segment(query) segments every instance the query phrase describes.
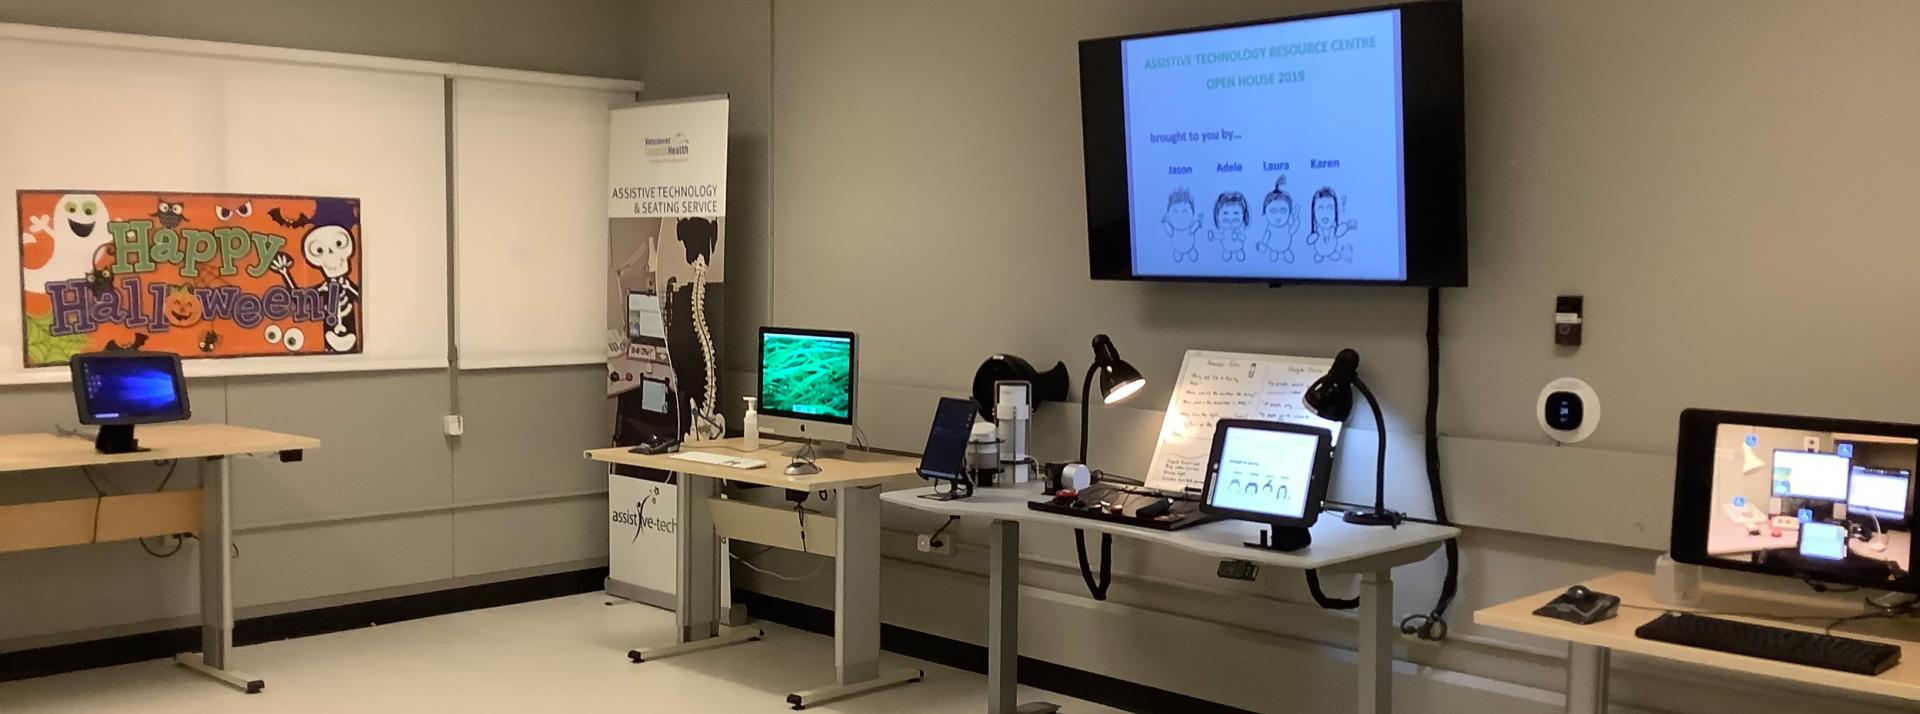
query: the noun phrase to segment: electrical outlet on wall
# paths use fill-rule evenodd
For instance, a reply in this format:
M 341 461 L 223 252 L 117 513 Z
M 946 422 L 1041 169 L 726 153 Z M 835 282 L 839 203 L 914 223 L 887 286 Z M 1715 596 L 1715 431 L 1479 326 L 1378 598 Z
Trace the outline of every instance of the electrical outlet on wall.
M 917 539 L 917 548 L 920 552 L 925 553 L 944 555 L 953 555 L 954 548 L 951 535 L 944 535 L 936 536 L 932 534 L 920 534 Z
M 464 420 L 462 416 L 458 415 L 448 415 L 443 417 L 443 431 L 444 435 L 453 437 L 461 436 L 464 432 Z

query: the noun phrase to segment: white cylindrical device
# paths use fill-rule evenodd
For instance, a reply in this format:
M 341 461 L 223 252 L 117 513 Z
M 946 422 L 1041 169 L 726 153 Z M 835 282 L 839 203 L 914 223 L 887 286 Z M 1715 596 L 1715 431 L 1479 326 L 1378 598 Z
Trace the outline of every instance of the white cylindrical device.
M 1662 553 L 1656 560 L 1653 593 L 1654 599 L 1662 604 L 1679 607 L 1690 607 L 1698 604 L 1701 597 L 1701 567 L 1680 563 L 1672 559 L 1670 555 Z
M 1028 433 L 1032 409 L 1032 384 L 1026 381 L 1011 380 L 996 382 L 996 395 L 995 412 L 998 439 L 1000 443 L 1000 460 L 1004 468 L 1011 473 L 1010 483 L 1026 483 L 1032 477 L 1033 465 L 1028 450 Z

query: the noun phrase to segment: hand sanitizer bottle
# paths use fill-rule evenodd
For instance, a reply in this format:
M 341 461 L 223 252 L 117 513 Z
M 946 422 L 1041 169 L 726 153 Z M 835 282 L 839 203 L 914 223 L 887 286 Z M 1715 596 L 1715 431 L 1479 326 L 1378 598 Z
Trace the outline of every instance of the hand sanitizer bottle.
M 757 410 L 757 397 L 745 397 L 746 408 L 742 423 L 745 441 L 744 448 L 749 451 L 759 450 L 759 430 Z

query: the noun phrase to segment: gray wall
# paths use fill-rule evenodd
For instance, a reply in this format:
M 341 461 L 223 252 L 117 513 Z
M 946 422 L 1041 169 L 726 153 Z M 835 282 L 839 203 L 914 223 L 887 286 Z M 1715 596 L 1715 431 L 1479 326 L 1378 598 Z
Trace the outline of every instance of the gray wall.
M 302 464 L 244 460 L 236 466 L 234 504 L 240 554 L 234 565 L 236 602 L 247 616 L 606 564 L 605 473 L 579 458 L 579 449 L 610 441 L 601 367 L 587 366 L 464 372 L 454 381 L 442 370 L 193 380 L 195 418 L 312 435 L 324 442 Z M 34 2 L 0 0 L 0 21 L 285 46 L 631 78 L 631 6 L 612 0 L 525 3 L 463 0 L 379 2 Z M 152 559 L 131 542 L 3 554 L 0 560 L 0 651 L 187 624 L 196 613 L 193 545 L 169 560 Z M 75 423 L 66 386 L 0 387 L 0 432 L 41 431 Z M 12 474 L 0 481 L 0 504 L 91 495 L 79 471 Z M 153 489 L 163 469 L 140 465 L 101 470 L 118 488 Z M 440 435 L 440 421 L 457 387 L 468 431 L 456 440 Z M 182 464 L 171 487 L 197 484 L 197 464 Z
M 1472 609 L 1618 568 L 1647 569 L 1667 535 L 1674 426 L 1681 408 L 1698 405 L 1916 421 L 1913 372 L 1900 357 L 1920 344 L 1907 310 L 1920 292 L 1902 273 L 1920 257 L 1909 230 L 1920 91 L 1902 72 L 1920 60 L 1920 5 L 1908 2 L 1467 0 L 1471 288 L 1445 292 L 1442 432 L 1453 510 L 1469 526 L 1454 640 L 1442 647 L 1409 642 L 1404 657 L 1433 669 L 1401 670 L 1412 711 L 1551 711 L 1558 698 L 1557 653 L 1535 641 L 1472 627 Z M 637 68 L 657 89 L 672 78 L 700 78 L 650 96 L 772 92 L 766 114 L 735 107 L 736 134 L 770 125 L 773 152 L 736 158 L 734 181 L 770 186 L 770 196 L 736 188 L 735 204 L 770 199 L 776 232 L 730 235 L 736 246 L 767 239 L 766 304 L 729 303 L 732 330 L 764 322 L 850 328 L 862 334 L 861 424 L 878 445 L 916 451 L 935 395 L 963 393 L 978 361 L 1000 350 L 1085 369 L 1090 335 L 1106 331 L 1153 385 L 1127 406 L 1096 411 L 1095 460 L 1108 469 L 1143 471 L 1174 372 L 1190 347 L 1323 356 L 1352 345 L 1388 409 L 1392 504 L 1425 513 L 1420 457 L 1423 297 L 1420 290 L 1091 283 L 1086 278 L 1075 40 L 1359 4 L 1291 1 L 817 2 L 642 3 Z M 1028 654 L 1250 708 L 1273 709 L 1276 689 L 1265 676 L 1237 676 L 1226 653 L 1283 672 L 1316 712 L 1350 708 L 1344 689 L 1305 684 L 1350 681 L 1351 620 L 1312 609 L 1294 573 L 1268 573 L 1252 587 L 1215 580 L 1211 563 L 1121 543 L 1113 601 L 1087 601 L 1072 568 L 1067 533 L 1030 530 L 1025 563 Z M 888 622 L 981 642 L 983 550 L 933 560 L 912 551 L 911 534 L 936 527 L 932 519 L 890 511 L 885 606 Z M 1606 414 L 1594 439 L 1580 446 L 1553 448 L 1532 422 L 1538 389 L 1557 376 L 1580 376 L 1598 388 Z M 1616 701 L 1652 710 L 1711 710 L 1740 684 L 1700 685 L 1627 663 L 1616 682 Z M 1587 346 L 1568 354 L 1549 342 L 1553 297 L 1565 291 L 1587 295 Z M 1441 572 L 1433 561 L 1399 573 L 1400 611 L 1425 609 Z M 1067 407 L 1039 415 L 1039 455 L 1064 456 L 1077 426 Z M 743 574 L 740 581 L 765 591 L 830 604 L 827 582 L 794 585 Z M 733 340 L 726 386 L 736 394 L 752 383 L 751 341 Z M 1371 494 L 1364 459 L 1344 460 L 1335 493 L 1353 500 Z M 1350 431 L 1349 450 L 1368 454 L 1376 432 L 1362 419 Z M 766 563 L 803 573 L 809 564 L 770 555 Z M 1816 701 L 1801 692 L 1766 692 L 1779 701 Z

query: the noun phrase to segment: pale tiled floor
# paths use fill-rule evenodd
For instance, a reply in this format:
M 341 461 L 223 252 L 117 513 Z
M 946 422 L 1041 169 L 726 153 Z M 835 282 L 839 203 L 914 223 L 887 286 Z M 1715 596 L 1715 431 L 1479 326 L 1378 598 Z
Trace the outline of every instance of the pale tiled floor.
M 237 670 L 267 680 L 266 692 L 248 697 L 162 660 L 0 684 L 0 713 L 57 712 L 168 714 L 394 712 L 787 712 L 786 693 L 832 683 L 832 639 L 767 623 L 767 640 L 636 665 L 624 656 L 633 647 L 670 642 L 674 628 L 671 613 L 640 605 L 606 606 L 607 597 L 595 593 L 241 648 L 234 657 Z M 821 712 L 977 713 L 984 710 L 985 685 L 982 676 L 883 653 L 883 665 L 917 666 L 928 671 L 925 681 L 809 709 Z M 1073 712 L 1113 712 L 1117 710 L 1028 689 L 1022 700 L 1048 699 Z

